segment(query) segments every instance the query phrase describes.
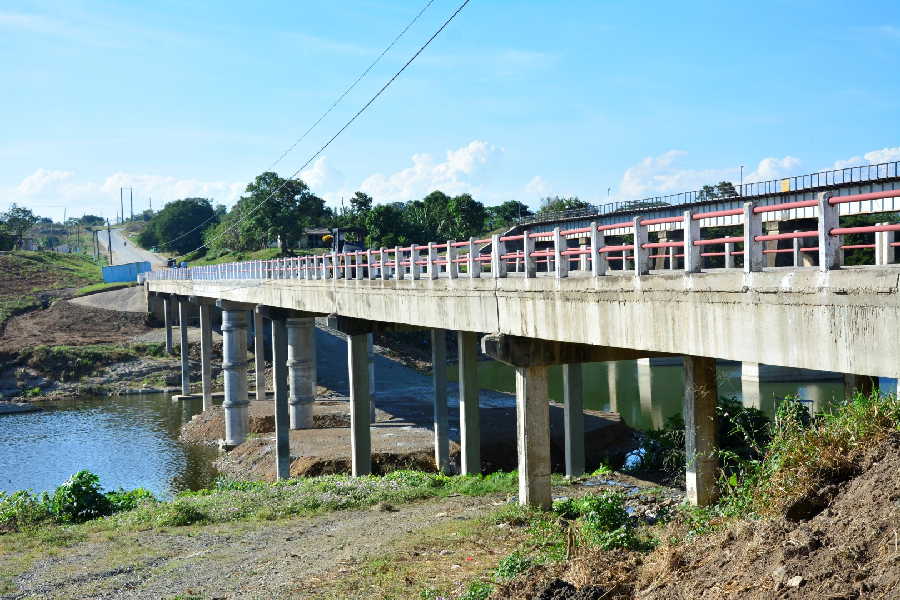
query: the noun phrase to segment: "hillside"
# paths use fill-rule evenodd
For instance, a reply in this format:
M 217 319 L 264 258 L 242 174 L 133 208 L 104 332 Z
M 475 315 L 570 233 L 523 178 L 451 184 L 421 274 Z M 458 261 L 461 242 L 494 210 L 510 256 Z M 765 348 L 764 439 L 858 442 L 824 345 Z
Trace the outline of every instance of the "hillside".
M 0 331 L 11 316 L 49 305 L 52 299 L 73 296 L 79 288 L 101 282 L 101 269 L 93 260 L 84 255 L 18 251 L 0 254 Z

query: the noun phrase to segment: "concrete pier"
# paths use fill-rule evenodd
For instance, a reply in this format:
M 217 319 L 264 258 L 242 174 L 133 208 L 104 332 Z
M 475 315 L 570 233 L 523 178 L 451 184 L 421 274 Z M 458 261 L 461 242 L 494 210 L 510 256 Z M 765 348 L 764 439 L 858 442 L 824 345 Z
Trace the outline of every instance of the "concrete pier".
M 716 415 L 717 393 L 716 364 L 715 359 L 706 357 L 684 356 L 684 373 L 685 389 L 683 409 L 683 416 L 685 424 L 685 444 L 687 468 L 686 479 L 686 495 L 690 503 L 699 506 L 710 505 L 716 499 L 715 480 L 717 467 L 716 448 Z
M 551 474 L 548 385 L 548 367 L 544 366 L 516 367 L 517 447 L 518 445 L 519 504 L 546 509 L 550 509 L 552 502 L 550 472 Z
M 367 334 L 352 334 L 347 336 L 351 415 L 351 448 L 352 476 L 366 475 L 371 473 L 371 437 L 369 412 L 370 398 L 367 344 Z
M 225 416 L 225 437 L 224 444 L 228 449 L 245 442 L 249 422 L 248 407 L 247 354 L 247 308 L 224 301 L 220 301 L 220 305 L 223 310 L 222 332 L 223 336 L 223 360 L 225 400 L 222 405 Z
M 254 334 L 254 354 L 256 385 L 255 392 L 255 397 L 257 401 L 266 400 L 265 355 L 265 337 L 264 333 L 265 325 L 265 320 L 258 307 L 253 312 Z
M 313 427 L 312 410 L 316 389 L 315 319 L 311 317 L 286 318 L 288 352 L 287 357 L 287 364 L 289 372 L 289 417 L 291 429 L 304 429 Z
M 583 394 L 583 382 L 582 367 L 580 363 L 562 365 L 564 400 L 565 455 L 566 476 L 570 478 L 578 477 L 584 474 L 585 465 Z
M 201 342 L 201 372 L 203 407 L 204 411 L 212 409 L 212 369 L 211 361 L 212 351 L 212 334 L 211 313 L 212 307 L 210 303 L 201 301 L 199 304 L 200 324 Z
M 374 349 L 374 333 L 367 333 L 367 358 L 368 366 L 369 388 L 369 415 L 370 423 L 376 423 L 375 390 L 375 377 L 374 358 L 375 354 Z
M 440 329 L 431 329 L 432 360 L 433 397 L 434 405 L 434 448 L 435 464 L 438 471 L 449 473 L 450 468 L 449 459 L 448 415 L 447 396 L 447 385 L 446 330 Z
M 276 476 L 278 480 L 287 479 L 290 475 L 290 459 L 289 436 L 290 421 L 288 397 L 288 347 L 286 318 L 282 315 L 272 313 L 272 355 L 276 451 Z
M 853 374 L 844 374 L 844 391 L 845 397 L 851 397 L 857 392 L 865 396 L 871 395 L 878 387 L 878 379 L 870 376 Z
M 180 344 L 181 372 L 181 396 L 186 397 L 191 395 L 190 384 L 190 377 L 191 373 L 190 364 L 188 336 L 188 317 L 190 310 L 190 305 L 188 299 L 183 297 L 178 299 L 179 322 Z
M 165 350 L 166 354 L 174 354 L 174 350 L 172 326 L 172 297 L 167 294 L 163 296 L 163 310 L 165 334 Z
M 461 474 L 476 474 L 481 472 L 480 451 L 480 432 L 479 389 L 477 367 L 478 350 L 477 352 L 478 334 L 474 332 L 458 331 L 459 385 L 460 438 L 461 446 Z

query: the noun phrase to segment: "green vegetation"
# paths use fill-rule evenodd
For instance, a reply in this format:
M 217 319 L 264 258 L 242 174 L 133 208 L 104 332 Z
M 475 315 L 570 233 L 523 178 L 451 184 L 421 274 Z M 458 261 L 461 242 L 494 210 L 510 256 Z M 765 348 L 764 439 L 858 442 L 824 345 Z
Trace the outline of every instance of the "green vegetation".
M 38 293 L 93 284 L 101 280 L 101 266 L 88 256 L 77 254 L 65 254 L 48 252 L 16 251 L 0 256 L 0 327 L 10 317 L 44 306 L 49 299 L 43 300 Z
M 25 364 L 47 375 L 54 376 L 63 381 L 75 381 L 84 376 L 94 373 L 105 365 L 132 360 L 142 356 L 161 357 L 165 355 L 164 345 L 160 343 L 137 343 L 126 346 L 107 344 L 76 346 L 39 346 L 21 351 L 18 356 L 19 364 Z
M 216 218 L 215 212 L 208 200 L 203 198 L 187 198 L 169 203 L 151 219 L 147 225 L 135 238 L 138 244 L 145 248 L 158 246 L 165 251 L 184 253 L 191 251 L 202 243 L 204 228 L 210 224 L 215 224 Z
M 99 283 L 93 284 L 79 288 L 75 293 L 76 297 L 107 291 L 136 286 L 136 283 L 130 282 L 114 282 L 112 283 Z
M 67 524 L 80 523 L 134 508 L 141 502 L 156 500 L 151 493 L 141 487 L 130 491 L 121 490 L 102 492 L 97 475 L 85 470 L 81 470 L 73 475 L 51 494 L 45 492 L 39 495 L 34 494 L 26 490 L 7 494 L 0 491 L 0 532 L 31 530 L 39 526 L 49 524 Z
M 205 252 L 203 250 L 187 255 L 184 259 L 189 262 L 191 266 L 200 266 L 214 264 L 255 260 L 270 260 L 279 257 L 281 253 L 277 248 L 266 248 L 261 250 L 241 252 L 233 252 L 226 249 L 222 249 Z
M 39 219 L 30 209 L 24 207 L 20 207 L 13 203 L 7 211 L 0 213 L 0 250 L 10 250 L 17 247 L 18 242 L 23 238 L 24 234 L 36 224 L 38 223 Z

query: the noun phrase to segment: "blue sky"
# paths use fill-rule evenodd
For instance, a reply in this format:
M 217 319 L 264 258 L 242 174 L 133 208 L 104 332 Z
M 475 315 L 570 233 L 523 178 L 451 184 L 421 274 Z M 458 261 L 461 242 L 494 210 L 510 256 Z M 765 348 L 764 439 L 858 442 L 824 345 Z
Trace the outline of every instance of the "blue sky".
M 489 205 L 513 198 L 535 206 L 542 195 L 571 193 L 593 202 L 683 191 L 726 178 L 737 181 L 742 163 L 746 181 L 803 173 L 850 163 L 900 159 L 900 2 L 509 2 L 474 0 L 383 96 L 302 175 L 332 206 L 361 188 L 382 202 L 417 198 L 436 188 L 453 193 L 469 192 Z M 420 10 L 426 1 L 266 2 L 24 2 L 5 0 L 0 13 L 0 209 L 14 201 L 59 219 L 63 212 L 114 215 L 120 185 L 134 187 L 136 209 L 190 195 L 213 196 L 217 202 L 233 203 L 245 184 L 275 161 Z M 290 175 L 380 87 L 457 6 L 460 0 L 435 0 L 422 17 L 333 113 L 275 168 Z

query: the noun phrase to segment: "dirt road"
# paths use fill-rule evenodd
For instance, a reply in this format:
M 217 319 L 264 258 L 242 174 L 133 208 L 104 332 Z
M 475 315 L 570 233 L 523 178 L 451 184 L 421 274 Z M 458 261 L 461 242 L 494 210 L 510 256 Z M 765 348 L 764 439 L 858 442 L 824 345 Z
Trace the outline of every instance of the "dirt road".
M 138 286 L 83 296 L 69 300 L 69 302 L 76 305 L 124 312 L 145 314 L 147 310 L 147 305 L 143 287 Z
M 393 546 L 417 531 L 445 520 L 473 519 L 496 507 L 499 497 L 452 497 L 401 505 L 387 512 L 378 509 L 336 512 L 317 517 L 293 519 L 269 524 L 259 522 L 177 528 L 160 531 L 125 533 L 117 532 L 106 539 L 83 542 L 36 561 L 11 583 L 18 589 L 0 596 L 4 600 L 37 599 L 153 599 L 181 597 L 200 598 L 244 599 L 303 598 L 313 589 L 326 585 L 329 579 L 371 556 L 388 552 Z M 0 572 L 16 569 L 16 556 L 0 556 Z

